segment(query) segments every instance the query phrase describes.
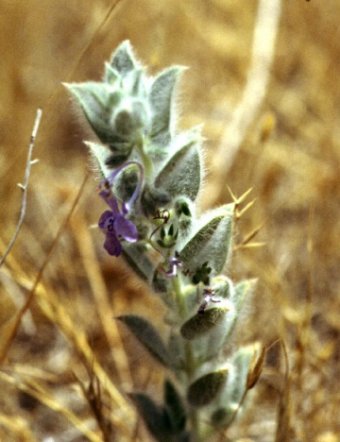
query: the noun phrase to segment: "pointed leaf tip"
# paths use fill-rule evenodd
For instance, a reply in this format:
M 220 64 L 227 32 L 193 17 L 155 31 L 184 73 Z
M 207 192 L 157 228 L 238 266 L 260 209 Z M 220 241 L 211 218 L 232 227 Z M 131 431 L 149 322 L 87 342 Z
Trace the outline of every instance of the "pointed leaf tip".
M 182 73 L 185 68 L 180 66 L 173 66 L 168 68 L 162 72 L 155 78 L 151 87 L 150 100 L 153 115 L 152 122 L 152 128 L 151 133 L 153 142 L 156 144 L 160 142 L 168 142 L 172 134 L 173 118 L 172 119 L 173 103 L 175 86 L 181 73 Z
M 199 223 L 201 226 L 185 245 L 180 252 L 180 258 L 187 269 L 194 272 L 208 261 L 209 266 L 213 269 L 215 274 L 222 271 L 230 255 L 231 251 L 233 228 L 233 224 L 234 204 L 229 204 L 211 212 Z
M 189 197 L 193 201 L 196 197 L 199 191 L 201 183 L 201 161 L 198 142 L 189 139 L 189 142 L 176 152 L 168 161 L 156 178 L 155 183 L 156 187 L 160 187 L 169 193 L 173 197 L 180 195 Z
M 181 432 L 185 429 L 186 421 L 186 414 L 184 406 L 182 400 L 177 391 L 175 387 L 171 381 L 167 379 L 164 384 L 164 403 L 172 424 L 172 426 L 175 432 Z
M 112 55 L 111 60 L 111 64 L 112 68 L 116 70 L 119 74 L 124 75 L 130 71 L 135 69 L 138 65 L 138 64 L 133 52 L 132 46 L 129 40 L 125 40 L 120 44 Z

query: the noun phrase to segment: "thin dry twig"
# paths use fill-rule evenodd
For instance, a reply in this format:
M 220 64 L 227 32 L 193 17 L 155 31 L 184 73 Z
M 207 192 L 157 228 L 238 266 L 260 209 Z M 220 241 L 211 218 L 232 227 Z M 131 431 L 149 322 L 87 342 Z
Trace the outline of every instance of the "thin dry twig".
M 18 312 L 13 324 L 12 329 L 9 335 L 8 341 L 4 344 L 2 353 L 0 355 L 0 365 L 6 359 L 8 352 L 15 337 L 17 333 L 23 316 L 29 308 L 34 298 L 35 293 L 38 286 L 43 275 L 45 269 L 54 251 L 56 246 L 74 211 L 77 205 L 82 194 L 88 177 L 88 172 L 85 176 L 70 210 L 62 224 L 61 224 L 57 233 L 53 241 L 42 265 L 37 275 L 32 287 L 24 304 Z
M 237 153 L 245 137 L 250 126 L 256 117 L 265 96 L 270 75 L 276 40 L 278 32 L 281 7 L 281 0 L 261 0 L 259 3 L 254 34 L 250 67 L 248 72 L 246 85 L 242 97 L 233 114 L 230 122 L 223 134 L 212 164 L 212 173 L 220 183 L 226 175 L 233 163 Z M 218 199 L 220 190 L 225 190 L 214 185 L 216 195 L 214 200 Z M 209 200 L 211 203 L 211 195 L 209 191 Z
M 36 160 L 32 160 L 33 151 L 37 135 L 41 120 L 42 114 L 42 109 L 38 108 L 37 110 L 35 119 L 30 139 L 26 163 L 24 179 L 23 183 L 19 183 L 18 185 L 22 191 L 22 196 L 21 207 L 18 221 L 16 225 L 15 231 L 0 261 L 0 268 L 6 260 L 6 258 L 11 251 L 16 241 L 24 221 L 27 209 L 27 198 L 29 181 L 31 170 L 32 165 L 38 161 Z

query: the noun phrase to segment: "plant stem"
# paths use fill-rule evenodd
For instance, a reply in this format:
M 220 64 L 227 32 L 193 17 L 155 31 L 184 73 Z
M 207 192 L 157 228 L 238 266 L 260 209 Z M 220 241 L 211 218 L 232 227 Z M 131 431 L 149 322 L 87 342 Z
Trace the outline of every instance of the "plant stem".
M 142 136 L 136 146 L 137 149 L 142 161 L 144 167 L 145 173 L 145 175 L 147 179 L 151 177 L 153 170 L 153 165 L 152 161 L 148 155 L 146 153 L 144 148 L 145 142 L 144 138 Z
M 192 381 L 195 375 L 196 367 L 194 354 L 191 342 L 187 340 L 183 340 L 184 348 L 184 369 L 186 373 L 187 379 L 187 387 Z M 187 313 L 187 308 L 183 293 L 182 282 L 181 275 L 176 275 L 172 280 L 172 284 L 175 295 L 175 298 L 177 305 L 179 315 L 182 320 L 186 319 Z M 191 431 L 194 442 L 199 442 L 200 439 L 199 434 L 199 422 L 197 412 L 195 408 L 191 408 L 189 414 L 190 421 L 191 425 Z

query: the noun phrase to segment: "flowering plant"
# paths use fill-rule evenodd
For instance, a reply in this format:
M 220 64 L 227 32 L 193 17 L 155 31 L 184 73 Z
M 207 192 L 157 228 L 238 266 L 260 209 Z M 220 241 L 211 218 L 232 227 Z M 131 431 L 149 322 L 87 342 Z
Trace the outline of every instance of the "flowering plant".
M 259 344 L 243 346 L 231 351 L 230 340 L 245 298 L 249 296 L 254 286 L 254 280 L 248 280 L 235 284 L 222 273 L 231 259 L 235 204 L 227 204 L 198 217 L 195 204 L 202 180 L 201 127 L 196 127 L 183 132 L 176 131 L 174 99 L 176 84 L 184 68 L 177 66 L 169 67 L 155 77 L 148 76 L 143 66 L 136 60 L 129 42 L 125 41 L 115 51 L 110 62 L 106 64 L 103 81 L 66 85 L 79 102 L 90 125 L 100 141 L 86 143 L 98 164 L 102 177 L 98 193 L 110 207 L 99 218 L 99 226 L 105 235 L 104 247 L 110 255 L 123 257 L 129 265 L 162 299 L 167 307 L 166 321 L 169 326 L 169 335 L 166 342 L 147 319 L 134 315 L 124 315 L 119 318 L 151 355 L 169 370 L 170 375 L 164 384 L 164 400 L 160 405 L 145 393 L 133 393 L 131 397 L 154 438 L 159 441 L 193 441 L 206 440 L 218 429 L 227 428 L 234 419 L 248 391 L 256 382 L 263 353 Z

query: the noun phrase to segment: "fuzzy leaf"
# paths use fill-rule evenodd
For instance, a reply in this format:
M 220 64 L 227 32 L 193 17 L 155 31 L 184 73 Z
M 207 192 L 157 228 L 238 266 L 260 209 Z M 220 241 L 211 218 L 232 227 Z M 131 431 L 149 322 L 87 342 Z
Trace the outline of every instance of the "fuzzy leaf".
M 205 361 L 211 360 L 216 357 L 224 347 L 228 340 L 228 339 L 232 332 L 237 318 L 234 306 L 232 302 L 227 300 L 225 301 L 221 301 L 227 308 L 227 312 L 217 325 L 210 330 L 195 343 L 195 353 L 199 356 L 200 360 Z
M 124 323 L 136 338 L 153 357 L 165 366 L 170 366 L 170 360 L 168 352 L 160 336 L 156 330 L 150 322 L 143 318 L 135 315 L 124 315 L 117 318 Z
M 175 433 L 179 433 L 184 431 L 186 423 L 186 413 L 181 399 L 176 389 L 170 380 L 166 380 L 164 384 L 164 403 L 172 424 L 172 427 Z
M 233 215 L 234 209 L 234 204 L 228 204 L 212 212 L 204 224 L 193 236 L 186 244 L 180 253 L 180 258 L 185 266 L 189 271 L 194 272 L 208 262 L 209 266 L 218 274 L 222 271 L 230 253 L 232 238 Z
M 217 296 L 227 299 L 223 302 L 229 302 L 229 313 L 225 316 L 225 320 L 221 322 L 219 326 L 214 328 L 207 338 L 205 342 L 201 342 L 200 350 L 203 350 L 203 360 L 209 359 L 217 355 L 219 351 L 227 345 L 236 325 L 245 297 L 249 295 L 253 290 L 256 283 L 255 279 L 242 281 L 235 286 L 229 278 L 223 275 L 220 275 L 213 279 L 213 288 Z
M 107 166 L 107 162 L 110 158 L 111 154 L 111 152 L 107 147 L 97 143 L 89 142 L 85 142 L 85 145 L 89 148 L 91 155 L 95 160 L 98 166 L 100 171 L 104 177 L 108 176 L 110 172 L 110 168 Z
M 174 154 L 157 176 L 155 182 L 156 187 L 160 187 L 170 194 L 173 197 L 180 195 L 184 195 L 193 200 L 197 197 L 201 182 L 201 168 L 200 155 L 197 142 L 195 141 L 191 141 Z
M 142 417 L 148 429 L 155 439 L 160 442 L 174 442 L 172 431 L 171 422 L 167 414 L 164 409 L 156 404 L 148 395 L 141 393 L 133 393 L 129 395 L 132 400 L 137 408 L 138 412 Z
M 247 388 L 247 381 L 250 368 L 252 362 L 254 357 L 254 350 L 255 350 L 253 345 L 248 345 L 250 346 L 241 347 L 234 355 L 232 359 L 232 365 L 234 366 L 235 374 L 230 385 L 227 386 L 229 391 L 228 396 L 228 402 L 239 404 L 243 398 Z
M 105 71 L 103 81 L 111 85 L 117 83 L 120 77 L 118 72 L 114 69 L 112 67 L 109 63 L 105 63 Z
M 95 162 L 94 166 L 97 167 L 104 177 L 108 177 L 108 176 L 113 169 L 121 164 L 126 161 L 132 150 L 128 149 L 123 152 L 118 152 L 120 151 L 113 152 L 108 146 L 93 142 L 85 141 L 84 144 L 89 148 L 91 155 Z
M 146 215 L 154 215 L 158 209 L 163 207 L 167 205 L 171 200 L 169 194 L 165 191 L 161 189 L 158 189 L 154 187 L 150 187 L 149 185 L 145 185 L 141 200 L 143 210 Z
M 250 296 L 254 290 L 257 282 L 257 279 L 249 279 L 240 282 L 236 284 L 234 293 L 233 294 L 232 299 L 234 302 L 237 312 L 239 313 L 242 307 L 245 298 Z
M 180 332 L 183 337 L 188 340 L 196 339 L 208 333 L 222 322 L 228 313 L 228 309 L 224 307 L 214 307 L 204 311 L 204 313 L 198 313 L 192 317 L 181 326 Z
M 184 68 L 179 66 L 173 66 L 160 73 L 155 79 L 151 87 L 150 100 L 153 115 L 152 120 L 152 125 L 151 136 L 153 144 L 165 146 L 169 143 L 172 133 L 172 113 L 174 90 L 176 83 L 180 75 Z
M 111 114 L 111 108 L 107 105 L 111 101 L 119 101 L 120 96 L 113 97 L 111 91 L 110 86 L 102 83 L 94 82 L 85 82 L 87 83 L 71 84 L 64 84 L 67 88 L 78 101 L 82 108 L 87 119 L 95 132 L 101 140 L 103 142 L 112 142 L 112 133 L 109 122 Z
M 191 384 L 188 390 L 188 394 L 187 395 L 188 401 L 192 406 L 199 407 L 207 405 L 214 401 L 224 387 L 228 377 L 228 370 L 225 369 L 209 373 L 201 377 Z
M 151 262 L 146 255 L 145 249 L 142 245 L 138 244 L 132 244 L 126 242 L 122 244 L 123 248 L 123 254 L 124 258 L 134 272 L 144 280 L 150 282 L 152 278 L 154 272 L 154 268 Z
M 183 362 L 185 359 L 185 357 L 183 345 L 183 340 L 181 336 L 177 333 L 175 332 L 171 332 L 169 337 L 168 344 L 168 349 L 170 356 L 171 363 L 173 368 L 179 371 L 184 369 Z
M 116 71 L 123 76 L 127 74 L 130 71 L 135 69 L 138 65 L 134 55 L 133 50 L 129 41 L 125 39 L 118 47 L 112 55 L 110 65 L 111 63 L 112 68 L 116 70 Z
M 255 356 L 258 355 L 259 347 L 259 343 L 254 343 L 256 344 L 242 347 L 233 355 L 230 364 L 228 381 L 218 400 L 218 408 L 213 412 L 211 417 L 213 425 L 217 427 L 227 427 L 234 418 L 241 406 L 249 387 L 250 379 L 253 381 L 249 374 L 254 366 Z
M 211 416 L 211 422 L 213 426 L 218 428 L 226 426 L 232 419 L 234 416 L 235 412 L 236 411 L 231 408 L 225 407 L 222 407 L 215 409 Z
M 152 283 L 152 287 L 155 292 L 160 293 L 168 293 L 170 282 L 169 283 L 169 278 L 165 276 L 163 272 L 156 270 L 153 276 Z M 167 296 L 164 297 L 167 298 Z

